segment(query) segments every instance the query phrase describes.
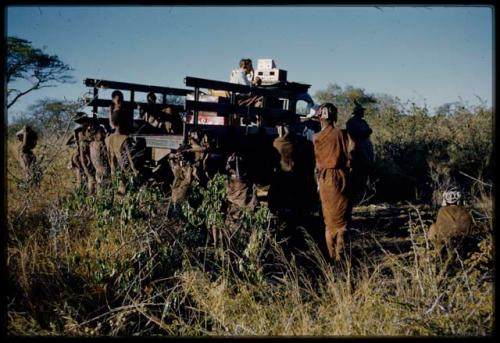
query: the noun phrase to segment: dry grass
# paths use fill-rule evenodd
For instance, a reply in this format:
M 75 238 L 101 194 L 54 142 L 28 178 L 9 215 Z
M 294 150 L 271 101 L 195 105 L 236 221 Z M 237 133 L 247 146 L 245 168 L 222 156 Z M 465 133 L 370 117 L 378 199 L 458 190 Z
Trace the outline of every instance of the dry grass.
M 304 254 L 285 252 L 276 231 L 268 230 L 262 218 L 252 219 L 254 235 L 243 235 L 214 249 L 207 242 L 206 228 L 167 213 L 169 197 L 143 189 L 121 198 L 109 193 L 97 198 L 87 197 L 77 191 L 64 153 L 60 153 L 46 170 L 40 188 L 27 193 L 19 192 L 20 172 L 14 157 L 16 153 L 11 140 L 8 149 L 8 242 L 7 249 L 9 278 L 8 299 L 8 331 L 10 335 L 227 335 L 250 336 L 256 335 L 373 336 L 411 335 L 480 336 L 493 334 L 493 243 L 492 198 L 485 187 L 474 200 L 480 243 L 473 253 L 450 261 L 435 254 L 426 239 L 428 222 L 412 215 L 407 227 L 411 246 L 405 254 L 390 253 L 375 236 L 372 243 L 378 246 L 377 253 L 362 256 L 348 255 L 342 265 L 334 268 L 328 265 L 313 240 Z

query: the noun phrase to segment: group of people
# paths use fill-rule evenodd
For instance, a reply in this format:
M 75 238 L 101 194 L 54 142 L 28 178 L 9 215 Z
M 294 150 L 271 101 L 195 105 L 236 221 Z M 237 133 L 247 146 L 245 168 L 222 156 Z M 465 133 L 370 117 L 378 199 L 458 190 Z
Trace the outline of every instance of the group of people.
M 325 228 L 325 241 L 329 259 L 340 262 L 344 248 L 344 237 L 351 219 L 353 205 L 366 185 L 367 177 L 374 162 L 373 149 L 370 141 L 371 129 L 363 118 L 365 110 L 360 104 L 355 103 L 353 114 L 343 130 L 337 127 L 338 110 L 332 103 L 323 103 L 309 119 L 318 124 L 312 137 L 292 131 L 290 125 L 283 121 L 276 126 L 278 134 L 272 145 L 277 158 L 268 196 L 270 210 L 282 216 L 296 216 L 308 210 L 306 203 L 311 190 L 319 195 Z M 97 118 L 80 113 L 76 121 L 80 125 L 67 143 L 77 145 L 68 166 L 74 170 L 78 185 L 86 185 L 90 194 L 108 186 L 113 175 L 118 175 L 118 193 L 125 195 L 129 181 L 141 180 L 143 152 L 129 135 L 133 127 L 133 109 L 124 104 L 122 92 L 116 91 L 112 95 L 112 104 L 109 109 L 108 122 L 111 132 L 102 125 Z M 173 177 L 171 184 L 172 202 L 177 204 L 185 198 L 190 184 L 194 179 L 204 186 L 216 173 L 225 172 L 228 204 L 227 221 L 229 227 L 237 228 L 244 212 L 253 210 L 258 205 L 255 186 L 249 175 L 246 160 L 236 153 L 230 154 L 228 158 L 215 152 L 211 138 L 196 128 L 188 132 L 188 143 L 176 152 L 169 154 L 168 161 Z M 470 231 L 472 220 L 467 210 L 459 206 L 459 193 L 447 193 L 437 221 L 430 229 L 429 238 L 439 241 Z M 161 109 L 157 106 L 155 93 L 149 93 L 147 105 L 140 110 L 144 125 L 138 129 L 148 132 L 179 132 L 183 123 L 169 108 Z M 33 151 L 37 141 L 37 134 L 27 126 L 17 134 L 20 141 L 20 163 L 27 174 L 35 160 Z M 217 242 L 217 228 L 212 228 L 213 241 Z M 221 160 L 224 166 L 221 171 Z
M 315 133 L 311 142 L 299 132 L 292 132 L 289 123 L 281 122 L 276 126 L 278 134 L 271 145 L 277 157 L 268 193 L 268 203 L 270 210 L 280 217 L 295 218 L 305 213 L 309 208 L 311 191 L 319 190 L 319 195 L 325 226 L 325 239 L 329 256 L 333 260 L 339 261 L 344 247 L 344 234 L 349 223 L 355 194 L 364 187 L 354 187 L 354 182 L 366 182 L 366 176 L 373 161 L 373 152 L 369 140 L 371 130 L 363 118 L 364 110 L 358 103 L 347 129 L 342 130 L 336 127 L 337 117 L 337 108 L 331 103 L 322 104 L 311 119 L 319 124 L 319 132 Z M 176 202 L 184 198 L 191 181 L 195 179 L 202 184 L 212 176 L 207 171 L 208 162 L 214 157 L 207 136 L 201 137 L 197 134 L 190 134 L 188 146 L 170 157 L 171 168 L 174 174 L 174 180 L 172 186 L 172 200 Z M 229 204 L 227 218 L 232 226 L 237 226 L 243 212 L 254 209 L 257 204 L 257 199 L 253 180 L 249 177 L 247 161 L 240 155 L 233 153 L 228 158 L 225 169 L 228 175 L 226 184 Z M 214 241 L 217 233 L 213 231 Z M 188 153 L 194 154 L 189 158 Z
M 96 117 L 90 117 L 81 111 L 75 120 L 80 126 L 75 129 L 74 134 L 68 141 L 68 145 L 75 144 L 76 147 L 68 167 L 73 170 L 79 185 L 85 184 L 89 193 L 93 193 L 109 183 L 113 175 L 119 175 L 118 192 L 123 195 L 126 191 L 127 180 L 137 180 L 140 176 L 141 160 L 144 156 L 143 147 L 138 146 L 129 135 L 134 128 L 133 109 L 124 102 L 123 93 L 115 90 L 112 94 L 112 102 L 109 109 L 108 120 L 104 126 Z M 178 133 L 179 123 L 173 115 L 172 110 L 168 108 L 161 110 L 155 105 L 156 97 L 153 93 L 149 93 L 147 104 L 141 109 L 142 127 L 136 128 L 136 131 L 172 133 L 175 127 Z
M 318 186 L 325 225 L 325 238 L 329 256 L 332 260 L 339 261 L 344 247 L 344 237 L 350 218 L 353 202 L 360 194 L 365 186 L 369 172 L 373 162 L 373 148 L 369 139 L 372 131 L 364 119 L 364 108 L 357 102 L 354 107 L 352 118 L 346 124 L 346 130 L 340 130 L 334 126 L 337 119 L 337 109 L 331 104 L 323 104 L 320 110 L 321 131 L 314 135 L 314 143 Z M 441 207 L 438 212 L 436 222 L 431 225 L 428 232 L 428 236 L 439 252 L 444 245 L 449 249 L 459 247 L 464 240 L 472 234 L 474 222 L 469 210 L 465 207 L 465 203 L 461 192 L 454 188 L 443 192 Z

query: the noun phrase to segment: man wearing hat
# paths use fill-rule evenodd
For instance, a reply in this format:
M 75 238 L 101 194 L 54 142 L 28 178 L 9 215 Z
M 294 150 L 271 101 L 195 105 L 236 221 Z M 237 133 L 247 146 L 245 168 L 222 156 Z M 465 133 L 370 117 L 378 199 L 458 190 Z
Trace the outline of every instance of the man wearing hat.
M 440 251 L 443 243 L 449 248 L 453 248 L 460 244 L 460 240 L 470 234 L 473 226 L 473 220 L 468 210 L 463 206 L 462 195 L 455 187 L 449 190 L 444 192 L 443 195 L 442 207 L 439 209 L 436 222 L 431 225 L 428 233 L 428 237 Z
M 328 250 L 328 254 L 331 260 L 340 261 L 344 246 L 344 236 L 351 214 L 351 199 L 349 198 L 350 176 L 350 171 L 352 159 L 351 154 L 353 147 L 353 143 L 347 131 L 334 127 L 337 120 L 337 109 L 332 103 L 325 103 L 318 110 L 320 117 L 321 131 L 314 135 L 313 141 L 316 161 L 317 179 L 324 221 L 326 227 L 325 232 L 326 245 Z
M 355 149 L 353 152 L 353 183 L 352 181 L 353 186 L 352 190 L 355 197 L 359 198 L 363 196 L 365 189 L 368 176 L 373 165 L 374 159 L 373 147 L 369 137 L 371 136 L 372 131 L 367 122 L 363 119 L 365 110 L 356 100 L 354 103 L 353 116 L 347 121 L 346 126 L 347 131 L 355 142 Z

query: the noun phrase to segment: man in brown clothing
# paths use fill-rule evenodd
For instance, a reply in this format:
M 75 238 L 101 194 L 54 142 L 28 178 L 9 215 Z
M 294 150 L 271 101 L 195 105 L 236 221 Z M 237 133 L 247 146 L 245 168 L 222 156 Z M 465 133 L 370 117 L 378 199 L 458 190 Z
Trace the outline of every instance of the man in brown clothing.
M 257 200 L 254 186 L 247 176 L 245 165 L 241 157 L 234 153 L 227 159 L 226 168 L 229 174 L 226 182 L 227 196 L 229 204 L 227 211 L 226 224 L 233 231 L 235 231 L 239 225 L 245 210 L 253 210 L 257 205 Z M 216 240 L 216 232 L 213 231 L 214 240 Z
M 193 176 L 201 185 L 205 186 L 208 181 L 208 177 L 205 171 L 205 162 L 209 152 L 209 143 L 208 136 L 200 131 L 196 129 L 194 129 L 189 132 L 188 137 L 188 146 L 182 150 L 182 153 L 185 154 L 187 160 L 192 161 L 192 170 Z
M 349 192 L 349 176 L 351 165 L 351 153 L 353 145 L 348 133 L 334 126 L 337 119 L 337 109 L 332 103 L 324 103 L 317 112 L 320 116 L 321 126 L 321 131 L 315 134 L 313 139 L 316 162 L 317 177 L 324 221 L 326 227 L 325 236 L 328 253 L 331 260 L 340 261 L 342 252 L 344 247 L 344 234 L 351 215 L 351 200 L 348 196 Z
M 68 139 L 66 145 L 70 145 L 75 144 L 76 146 L 75 150 L 71 156 L 70 161 L 68 165 L 68 169 L 72 169 L 75 173 L 77 184 L 79 187 L 83 185 L 84 181 L 86 181 L 85 173 L 82 165 L 80 161 L 80 145 L 79 141 L 83 140 L 82 126 L 80 126 L 74 130 L 73 136 Z
M 122 91 L 115 90 L 112 94 L 112 103 L 109 109 L 109 124 L 111 128 L 116 130 L 119 125 L 122 134 L 128 134 L 132 128 L 133 124 L 133 109 L 131 106 L 124 103 L 124 97 Z
M 34 180 L 35 174 L 35 167 L 36 157 L 32 151 L 36 146 L 38 138 L 36 132 L 32 130 L 30 126 L 25 125 L 21 130 L 16 133 L 16 135 L 21 143 L 19 147 L 19 157 L 20 164 L 25 176 L 26 181 L 30 181 L 32 180 L 38 182 Z
M 90 149 L 90 159 L 94 168 L 95 172 L 95 178 L 96 182 L 97 190 L 100 190 L 105 184 L 108 180 L 110 176 L 110 168 L 108 160 L 108 156 L 106 147 L 105 142 L 106 134 L 104 128 L 101 126 L 97 126 L 93 139 L 90 143 L 89 147 Z
M 84 172 L 85 177 L 87 181 L 87 185 L 89 194 L 94 194 L 96 185 L 95 170 L 91 160 L 91 154 L 90 145 L 94 138 L 96 126 L 90 119 L 82 127 L 82 133 L 78 142 L 79 146 L 79 161 L 82 168 Z
M 439 209 L 436 222 L 431 225 L 428 233 L 428 237 L 440 252 L 443 243 L 449 248 L 457 247 L 460 243 L 460 240 L 470 234 L 473 226 L 473 221 L 469 212 L 465 207 L 461 205 L 461 193 L 455 190 L 451 190 L 443 193 L 443 198 L 442 207 Z
M 125 194 L 126 190 L 126 179 L 131 176 L 135 178 L 139 176 L 139 172 L 136 165 L 132 151 L 133 151 L 133 143 L 128 134 L 129 127 L 125 123 L 125 128 L 122 128 L 119 117 L 115 116 L 110 118 L 110 123 L 112 127 L 115 127 L 115 132 L 107 137 L 105 141 L 106 144 L 111 175 L 113 176 L 119 172 L 119 181 L 118 194 Z
M 373 146 L 369 138 L 372 133 L 372 131 L 367 122 L 363 119 L 365 110 L 359 103 L 355 101 L 355 105 L 353 111 L 353 116 L 346 122 L 346 130 L 355 142 L 355 150 L 352 152 L 353 156 L 352 177 L 353 195 L 360 200 L 364 194 L 368 177 L 374 161 L 374 157 Z
M 185 159 L 182 153 L 176 153 L 178 154 L 173 154 L 168 157 L 168 160 L 174 179 L 171 185 L 171 199 L 173 204 L 179 203 L 185 199 L 190 185 L 193 177 L 193 173 L 191 164 L 187 161 Z
M 303 194 L 297 194 L 298 186 L 301 182 L 297 177 L 295 165 L 296 149 L 296 143 L 293 135 L 289 130 L 289 126 L 285 123 L 281 123 L 277 126 L 278 136 L 273 142 L 273 147 L 277 153 L 277 158 L 279 158 L 279 163 L 275 168 L 275 170 L 269 191 L 269 206 L 272 212 L 293 214 L 299 209 L 297 205 L 298 200 Z

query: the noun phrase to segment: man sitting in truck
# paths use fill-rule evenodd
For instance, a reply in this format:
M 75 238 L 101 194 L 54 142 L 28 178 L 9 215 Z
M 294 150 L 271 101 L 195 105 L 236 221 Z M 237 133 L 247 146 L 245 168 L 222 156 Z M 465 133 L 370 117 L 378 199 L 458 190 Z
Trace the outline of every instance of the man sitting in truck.
M 232 83 L 249 86 L 259 86 L 262 81 L 260 78 L 255 76 L 251 59 L 240 59 L 240 68 L 232 71 L 230 77 L 230 82 Z M 262 107 L 262 96 L 258 96 L 250 94 L 237 94 L 237 101 L 238 105 L 243 106 L 247 106 Z M 252 118 L 249 122 L 255 122 L 258 120 L 256 118 Z
M 140 109 L 140 116 L 147 124 L 139 129 L 143 133 L 170 133 L 168 134 L 180 133 L 182 129 L 182 121 L 178 113 L 169 106 L 164 107 L 160 112 L 158 104 L 156 104 L 156 96 L 154 92 L 149 92 L 147 96 L 147 104 Z
M 149 92 L 147 95 L 147 101 L 146 105 L 140 107 L 140 118 L 144 120 L 148 128 L 159 128 L 162 123 L 160 119 L 160 114 L 157 107 L 156 102 L 156 96 L 154 92 Z M 151 131 L 153 130 L 141 130 L 142 132 L 147 131 Z
M 239 69 L 232 70 L 230 77 L 230 82 L 232 83 L 249 86 L 256 85 L 260 85 L 260 78 L 254 76 L 254 72 L 252 63 L 251 59 L 241 59 L 239 65 Z
M 111 128 L 116 130 L 117 126 L 120 126 L 120 130 L 125 133 L 128 134 L 132 128 L 133 124 L 133 108 L 132 108 L 124 103 L 124 97 L 122 91 L 115 90 L 112 94 L 112 103 L 109 109 L 109 124 Z
M 165 120 L 165 127 L 168 133 L 177 134 L 183 133 L 182 132 L 182 120 L 180 115 L 178 111 L 169 106 L 164 107 L 161 112 L 164 114 Z

